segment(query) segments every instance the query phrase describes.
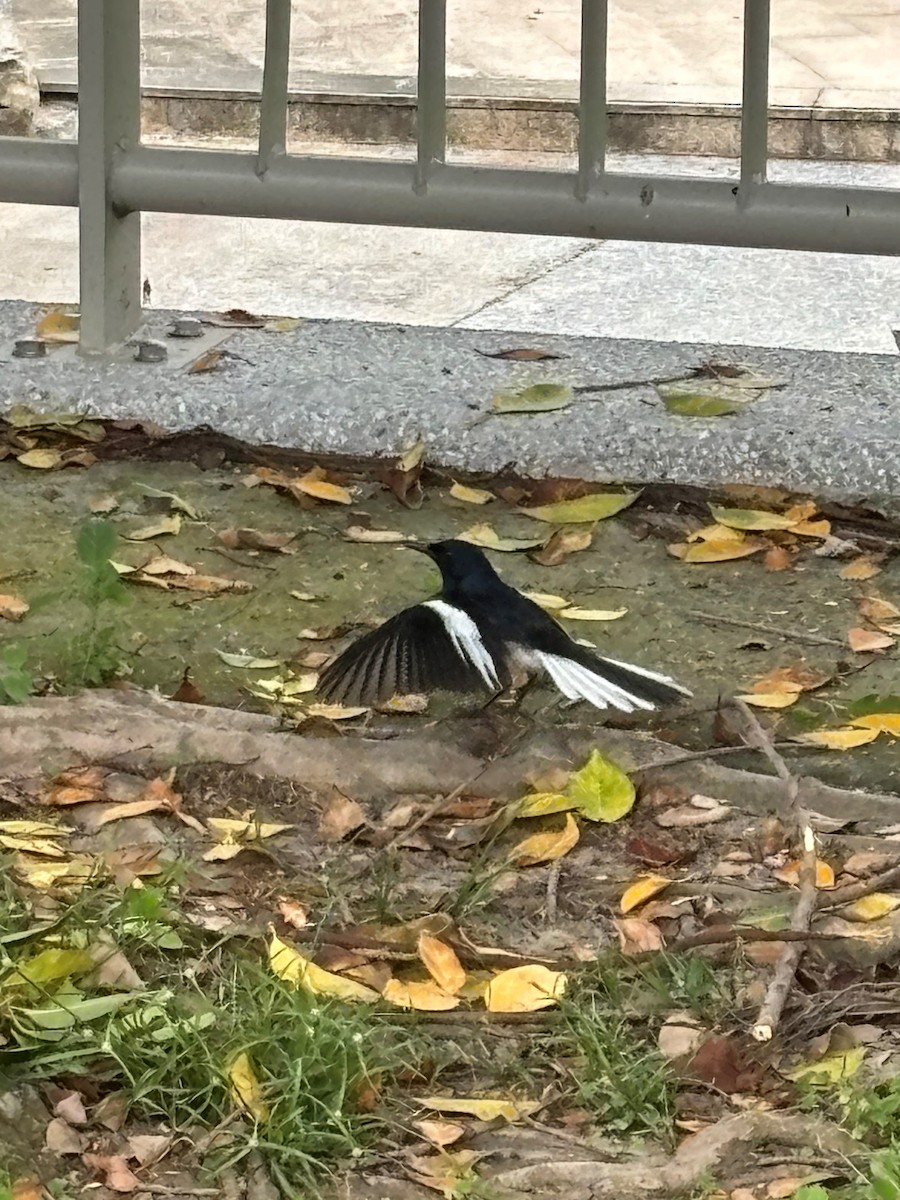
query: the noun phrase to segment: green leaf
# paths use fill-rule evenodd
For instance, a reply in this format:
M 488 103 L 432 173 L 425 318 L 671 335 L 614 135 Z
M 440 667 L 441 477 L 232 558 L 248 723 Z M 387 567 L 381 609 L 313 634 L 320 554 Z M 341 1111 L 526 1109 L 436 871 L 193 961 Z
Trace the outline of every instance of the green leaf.
M 489 523 L 479 523 L 456 535 L 459 540 L 466 541 L 477 546 L 500 552 L 519 552 L 533 549 L 544 544 L 545 535 L 536 538 L 501 537 Z
M 749 531 L 760 531 L 789 529 L 798 524 L 797 519 L 762 510 L 726 508 L 710 504 L 709 508 L 715 520 L 726 527 Z
M 176 950 L 184 947 L 184 942 L 178 933 L 174 930 L 168 930 L 154 940 L 158 948 Z
M 517 510 L 519 513 L 544 522 L 559 524 L 592 522 L 608 518 L 628 507 L 638 498 L 641 492 L 625 492 L 621 493 L 595 493 L 575 499 L 529 508 L 524 507 Z
M 534 793 L 523 798 L 516 807 L 515 816 L 519 818 L 541 817 L 564 811 L 572 810 L 575 806 L 575 801 L 569 796 L 562 793 Z
M 573 390 L 569 385 L 550 383 L 540 383 L 517 390 L 504 390 L 496 393 L 493 399 L 493 410 L 498 413 L 519 413 L 556 411 L 567 407 L 572 402 Z
M 73 1001 L 64 1006 L 58 1004 L 43 1008 L 16 1008 L 11 1010 L 20 1023 L 33 1025 L 42 1030 L 55 1031 L 68 1029 L 80 1023 L 86 1023 L 100 1019 L 116 1011 L 126 1003 L 134 998 L 134 993 L 117 993 L 109 995 Z
M 614 763 L 603 756 L 598 749 L 594 749 L 584 766 L 571 777 L 565 791 L 579 813 L 589 820 L 604 822 L 615 822 L 627 814 L 633 807 L 636 794 L 634 785 L 627 775 Z
M 682 385 L 660 384 L 655 386 L 668 411 L 677 415 L 708 418 L 734 414 L 742 408 L 742 401 L 729 397 L 727 387 L 709 391 L 701 390 L 702 385 L 698 384 Z
M 117 539 L 115 529 L 110 522 L 103 520 L 92 520 L 85 523 L 79 531 L 77 542 L 77 553 L 80 560 L 88 566 L 96 568 L 102 564 L 107 564 L 115 549 Z
M 17 963 L 14 969 L 3 981 L 3 987 L 20 986 L 27 984 L 42 986 L 62 980 L 71 975 L 90 971 L 94 964 L 88 951 L 78 949 L 48 948 L 24 961 Z
M 828 1190 L 818 1184 L 812 1185 L 804 1185 L 792 1194 L 791 1200 L 830 1200 L 830 1194 Z
M 817 1060 L 804 1064 L 785 1073 L 787 1077 L 795 1081 L 803 1080 L 812 1085 L 819 1086 L 838 1083 L 854 1075 L 859 1069 L 866 1055 L 866 1046 L 858 1046 L 845 1051 L 829 1053 Z
M 872 693 L 853 701 L 848 705 L 847 712 L 850 717 L 861 717 L 881 713 L 900 712 L 900 696 L 896 695 L 880 696 Z

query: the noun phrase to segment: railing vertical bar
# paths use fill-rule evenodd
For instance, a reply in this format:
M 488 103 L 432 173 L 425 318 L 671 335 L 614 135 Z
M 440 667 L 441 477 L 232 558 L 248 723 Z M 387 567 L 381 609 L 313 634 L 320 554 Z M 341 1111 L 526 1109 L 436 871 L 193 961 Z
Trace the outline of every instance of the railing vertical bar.
M 260 114 L 257 172 L 261 177 L 268 168 L 273 157 L 286 153 L 287 129 L 287 99 L 289 76 L 291 22 L 291 0 L 267 0 L 265 49 Z
M 608 0 L 582 0 L 580 66 L 580 86 L 578 112 L 578 174 L 576 194 L 579 199 L 586 199 L 594 180 L 605 172 L 608 118 L 607 111 L 607 72 Z
M 768 94 L 770 19 L 770 0 L 744 0 L 743 73 L 741 123 L 741 190 L 745 192 L 754 185 L 765 181 L 768 161 Z
M 446 152 L 446 0 L 419 0 L 417 109 L 416 126 L 417 146 L 416 191 L 425 191 L 433 163 L 444 163 Z
M 85 354 L 101 354 L 121 344 L 134 332 L 141 318 L 141 229 L 139 212 L 120 213 L 112 205 L 110 187 L 118 154 L 139 146 L 141 131 L 140 26 L 140 0 L 78 0 L 79 209 L 79 240 L 81 320 L 80 351 Z

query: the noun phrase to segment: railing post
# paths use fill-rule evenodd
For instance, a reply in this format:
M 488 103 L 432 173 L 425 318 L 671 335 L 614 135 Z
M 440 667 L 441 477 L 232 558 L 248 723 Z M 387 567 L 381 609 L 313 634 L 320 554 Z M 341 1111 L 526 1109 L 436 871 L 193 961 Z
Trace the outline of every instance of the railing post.
M 414 190 L 420 194 L 425 193 L 433 164 L 444 162 L 446 151 L 446 0 L 419 0 L 417 110 L 416 120 L 417 156 Z
M 745 202 L 753 186 L 765 182 L 768 162 L 768 84 L 770 28 L 770 0 L 744 0 L 743 61 L 741 124 L 741 163 L 740 198 Z
M 140 0 L 78 0 L 79 201 L 79 232 L 81 328 L 80 352 L 84 354 L 104 354 L 124 342 L 135 330 L 141 318 L 141 233 L 139 212 L 118 212 L 111 201 L 110 182 L 118 153 L 139 146 L 141 113 L 140 50 Z
M 578 112 L 578 172 L 575 189 L 576 197 L 582 201 L 586 199 L 596 178 L 605 172 L 608 116 L 607 111 L 607 52 L 608 0 L 582 0 L 579 97 Z
M 287 129 L 287 95 L 289 75 L 291 16 L 291 0 L 267 0 L 266 15 L 265 53 L 260 108 L 260 119 L 257 164 L 257 174 L 262 178 L 274 157 L 286 153 Z

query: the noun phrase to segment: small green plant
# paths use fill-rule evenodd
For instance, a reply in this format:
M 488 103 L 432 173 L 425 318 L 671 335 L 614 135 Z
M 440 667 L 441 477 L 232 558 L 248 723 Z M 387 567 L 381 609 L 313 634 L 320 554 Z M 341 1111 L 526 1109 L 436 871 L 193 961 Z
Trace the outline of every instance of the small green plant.
M 0 648 L 0 705 L 23 703 L 33 692 L 33 680 L 26 667 L 27 655 L 26 647 L 19 643 L 11 643 Z
M 99 686 L 121 669 L 121 651 L 117 643 L 117 629 L 107 618 L 108 606 L 129 603 L 130 597 L 111 561 L 116 546 L 116 533 L 111 523 L 103 520 L 90 520 L 79 529 L 76 546 L 77 557 L 81 565 L 80 575 L 76 582 L 73 599 L 82 605 L 88 615 L 84 628 L 72 637 L 68 653 L 67 683 L 76 687 Z

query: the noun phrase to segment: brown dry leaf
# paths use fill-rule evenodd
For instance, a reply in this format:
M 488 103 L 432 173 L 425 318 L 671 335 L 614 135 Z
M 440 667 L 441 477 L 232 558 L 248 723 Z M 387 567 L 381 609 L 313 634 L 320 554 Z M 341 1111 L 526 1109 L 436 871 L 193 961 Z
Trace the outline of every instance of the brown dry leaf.
M 71 1155 L 80 1154 L 84 1147 L 84 1140 L 81 1134 L 75 1129 L 62 1117 L 54 1117 L 48 1124 L 45 1130 L 45 1146 L 47 1150 L 60 1155 Z
M 10 1196 L 10 1200 L 44 1200 L 48 1194 L 37 1177 L 22 1177 L 13 1182 Z
M 300 929 L 308 927 L 310 923 L 307 910 L 299 901 L 288 897 L 279 897 L 278 911 L 285 922 L 295 928 Z
M 453 949 L 443 941 L 423 932 L 418 938 L 417 951 L 419 956 L 432 978 L 443 991 L 455 995 L 466 983 L 466 973 Z
M 562 857 L 570 851 L 578 842 L 580 835 L 577 822 L 571 813 L 567 813 L 565 823 L 562 828 L 546 832 L 534 834 L 522 840 L 510 851 L 508 860 L 511 865 L 523 867 L 553 861 Z
M 900 619 L 900 608 L 878 596 L 867 596 L 859 600 L 859 608 L 862 615 L 874 624 L 881 625 L 886 622 L 892 622 Z
M 190 374 L 209 373 L 215 370 L 222 358 L 222 351 L 219 349 L 211 349 L 199 356 L 191 365 L 187 373 Z
M 454 481 L 449 492 L 450 496 L 465 503 L 477 505 L 484 505 L 496 499 L 495 495 L 491 492 L 483 489 L 474 488 Z
M 451 1153 L 441 1149 L 436 1154 L 425 1156 L 408 1154 L 407 1159 L 407 1173 L 412 1180 L 447 1197 L 459 1195 L 459 1184 L 462 1179 L 471 1175 L 473 1165 L 480 1157 L 477 1151 L 462 1149 Z
M 384 713 L 397 713 L 409 715 L 416 715 L 427 711 L 429 702 L 428 695 L 412 693 L 404 695 L 396 695 L 391 697 L 386 701 L 378 706 L 378 711 Z
M 43 316 L 37 324 L 35 333 L 37 338 L 51 343 L 79 343 L 80 314 L 68 312 L 56 309 L 52 309 Z
M 553 971 L 540 964 L 525 964 L 499 973 L 489 981 L 485 994 L 485 1001 L 488 1011 L 513 1013 L 535 1011 L 556 1004 L 565 991 L 567 980 L 565 974 Z
M 532 552 L 530 556 L 534 561 L 544 566 L 557 566 L 566 560 L 571 554 L 585 550 L 591 545 L 593 533 L 591 529 L 585 528 L 578 529 L 560 529 L 554 532 L 541 548 Z
M 660 1029 L 657 1041 L 658 1047 L 663 1056 L 670 1061 L 685 1059 L 696 1052 L 706 1035 L 706 1031 L 689 1012 L 674 1012 L 668 1016 Z
M 793 564 L 795 556 L 786 546 L 772 546 L 766 553 L 763 558 L 763 564 L 766 570 L 773 572 L 783 571 L 789 569 Z
M 182 519 L 180 514 L 176 513 L 169 516 L 165 516 L 150 524 L 132 531 L 124 536 L 125 540 L 135 542 L 151 540 L 167 535 L 176 535 L 181 531 Z
M 290 543 L 296 539 L 296 533 L 264 533 L 251 528 L 243 528 L 229 527 L 218 534 L 219 540 L 229 549 L 264 551 L 286 554 L 294 553 L 289 547 Z
M 482 351 L 476 348 L 475 352 L 483 357 L 503 360 L 518 361 L 533 361 L 556 360 L 567 356 L 532 348 L 514 348 L 493 352 Z
M 818 746 L 828 749 L 845 751 L 859 747 L 875 740 L 879 735 L 879 730 L 849 726 L 841 728 L 819 730 L 799 735 L 794 740 L 803 744 Z
M 89 827 L 93 830 L 115 821 L 141 816 L 147 813 L 162 810 L 172 811 L 172 806 L 160 797 L 149 797 L 144 799 L 112 805 L 100 812 L 91 822 Z
M 782 867 L 773 869 L 771 874 L 778 880 L 797 887 L 800 881 L 800 875 L 802 864 L 802 860 L 791 860 Z M 815 885 L 817 889 L 829 890 L 835 887 L 835 878 L 833 869 L 826 861 L 816 859 L 816 878 Z
M 741 1061 L 739 1050 L 734 1040 L 727 1035 L 712 1035 L 701 1044 L 686 1067 L 686 1073 L 690 1078 L 700 1080 L 728 1094 L 750 1090 L 751 1086 L 759 1081 L 754 1073 L 746 1069 Z
M 669 878 L 657 875 L 648 875 L 638 879 L 626 889 L 621 898 L 619 907 L 622 914 L 626 914 L 637 908 L 660 893 L 673 881 Z
M 337 843 L 366 823 L 366 814 L 359 804 L 335 788 L 319 820 L 318 830 L 321 837 L 328 842 Z
M 248 581 L 196 574 L 192 570 L 190 574 L 180 572 L 169 574 L 151 573 L 145 568 L 126 576 L 129 582 L 155 587 L 165 590 L 175 589 L 191 591 L 203 594 L 214 595 L 226 592 L 248 592 L 254 589 L 254 585 Z
M 132 1156 L 141 1166 L 151 1165 L 162 1159 L 172 1145 L 174 1139 L 172 1135 L 159 1135 L 138 1134 L 128 1137 L 128 1146 Z
M 103 1173 L 105 1186 L 111 1190 L 126 1193 L 132 1192 L 141 1187 L 140 1182 L 132 1172 L 128 1166 L 126 1158 L 122 1155 L 107 1155 L 92 1153 L 87 1153 L 81 1156 L 84 1164 L 95 1171 Z
M 421 506 L 424 496 L 420 481 L 425 455 L 425 443 L 420 437 L 415 443 L 404 450 L 394 464 L 381 473 L 382 480 L 404 506 L 416 510 Z
M 17 596 L 10 594 L 0 594 L 0 619 L 4 619 L 15 622 L 20 621 L 29 610 L 29 604 Z
M 192 704 L 206 704 L 206 698 L 193 682 L 190 676 L 190 668 L 186 668 L 183 675 L 181 682 L 175 693 L 170 697 L 174 702 Z
M 730 806 L 717 802 L 714 808 L 704 808 L 691 805 L 680 805 L 666 809 L 654 815 L 654 822 L 664 828 L 687 828 L 701 826 L 721 821 L 731 814 L 733 810 Z
M 60 1117 L 71 1125 L 83 1125 L 87 1123 L 87 1116 L 82 1097 L 78 1091 L 71 1091 L 56 1102 L 53 1107 L 54 1116 Z
M 196 575 L 196 568 L 166 555 L 157 555 L 152 558 L 139 569 L 143 575 L 154 576 L 181 575 L 186 577 Z
M 871 578 L 882 571 L 882 559 L 868 554 L 863 554 L 844 565 L 838 572 L 840 578 L 852 581 L 861 581 Z
M 320 500 L 349 506 L 353 501 L 352 493 L 345 487 L 330 482 L 324 478 L 321 469 L 314 468 L 304 475 L 292 481 L 291 489 Z
M 752 693 L 767 693 L 785 691 L 794 691 L 798 692 L 815 690 L 829 682 L 833 676 L 825 672 L 818 671 L 801 662 L 785 667 L 777 667 L 757 679 L 750 687 Z
M 390 530 L 378 530 L 356 525 L 351 525 L 345 529 L 343 536 L 346 540 L 359 543 L 374 544 L 403 543 L 414 539 L 409 538 L 401 532 Z
M 665 941 L 659 928 L 651 922 L 645 919 L 624 917 L 620 919 L 614 919 L 613 923 L 619 936 L 621 952 L 626 956 L 631 956 L 644 953 L 663 950 L 665 946 Z
M 452 1144 L 460 1139 L 466 1132 L 465 1126 L 454 1122 L 426 1119 L 411 1122 L 413 1127 L 417 1129 L 424 1139 L 439 1147 Z
M 779 709 L 788 707 L 796 703 L 800 696 L 800 690 L 759 693 L 755 692 L 737 695 L 736 699 L 754 707 Z
M 410 981 L 406 982 L 393 978 L 387 984 L 382 992 L 383 999 L 399 1007 L 412 1009 L 418 1011 L 449 1011 L 459 1006 L 460 1000 L 458 996 L 449 994 L 442 989 L 433 980 L 423 981 Z
M 853 627 L 848 632 L 848 641 L 852 650 L 857 653 L 865 653 L 889 649 L 895 645 L 895 639 L 884 632 L 871 630 L 860 627 Z

